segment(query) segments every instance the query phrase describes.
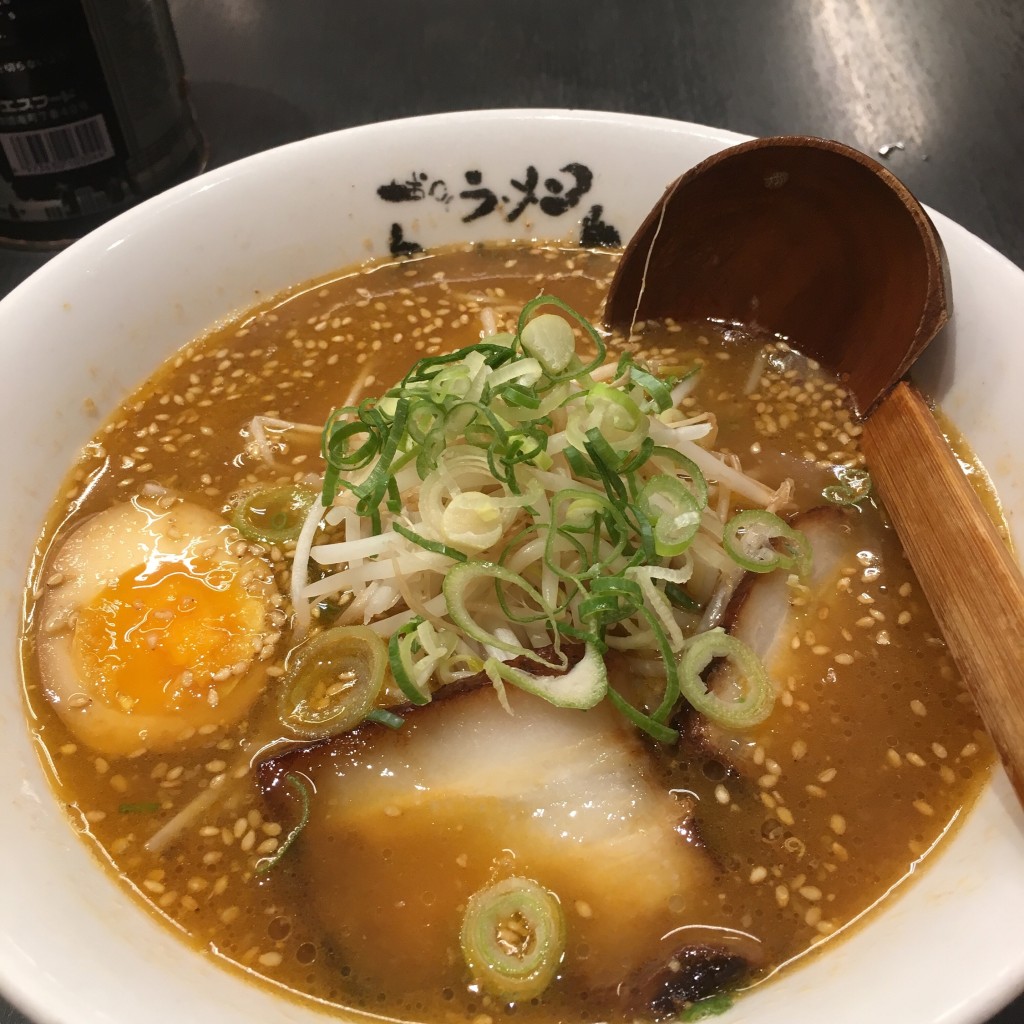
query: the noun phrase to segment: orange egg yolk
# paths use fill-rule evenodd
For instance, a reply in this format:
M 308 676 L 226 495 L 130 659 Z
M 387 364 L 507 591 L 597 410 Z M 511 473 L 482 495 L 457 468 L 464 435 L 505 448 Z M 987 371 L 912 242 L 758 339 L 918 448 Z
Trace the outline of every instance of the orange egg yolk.
M 241 667 L 252 659 L 255 638 L 265 629 L 265 602 L 246 593 L 240 581 L 240 568 L 236 563 L 184 557 L 134 569 L 106 588 L 91 602 L 79 610 L 72 647 L 81 674 L 94 696 L 122 712 L 144 714 L 187 710 L 200 702 L 213 704 L 238 677 Z M 228 680 L 212 680 L 213 675 L 228 674 Z

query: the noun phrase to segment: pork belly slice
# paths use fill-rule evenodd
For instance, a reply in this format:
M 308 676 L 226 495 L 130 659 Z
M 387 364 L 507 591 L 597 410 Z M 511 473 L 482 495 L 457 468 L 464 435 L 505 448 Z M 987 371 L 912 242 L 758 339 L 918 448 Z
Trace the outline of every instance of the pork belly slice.
M 503 711 L 492 688 L 486 687 L 445 697 L 411 712 L 398 732 L 367 724 L 346 736 L 269 761 L 261 770 L 261 782 L 278 821 L 295 820 L 298 803 L 284 779 L 290 772 L 305 779 L 313 791 L 309 823 L 283 864 L 303 877 L 308 904 L 356 985 L 372 998 L 397 986 L 411 992 L 462 991 L 469 980 L 459 946 L 460 917 L 470 894 L 509 874 L 530 877 L 557 894 L 565 911 L 569 936 L 561 985 L 592 991 L 618 987 L 627 1001 L 641 988 L 631 983 L 667 962 L 692 943 L 663 941 L 668 934 L 716 916 L 712 863 L 706 851 L 686 838 L 690 808 L 654 783 L 647 750 L 621 716 L 606 704 L 585 712 L 559 709 L 517 690 L 509 693 L 514 716 Z
M 750 647 L 761 660 L 779 695 L 783 690 L 787 674 L 786 663 L 791 654 L 791 642 L 804 616 L 825 604 L 834 593 L 842 568 L 851 562 L 858 547 L 857 515 L 834 506 L 825 506 L 812 509 L 793 518 L 790 525 L 804 533 L 812 549 L 812 568 L 808 578 L 793 586 L 788 571 L 778 570 L 768 573 L 746 573 L 727 607 L 723 624 L 727 631 Z M 691 713 L 682 731 L 712 752 L 729 767 L 742 771 L 749 766 L 754 743 L 750 736 L 724 729 Z M 710 690 L 725 699 L 736 693 L 738 682 L 730 664 L 719 662 L 710 669 L 707 681 Z

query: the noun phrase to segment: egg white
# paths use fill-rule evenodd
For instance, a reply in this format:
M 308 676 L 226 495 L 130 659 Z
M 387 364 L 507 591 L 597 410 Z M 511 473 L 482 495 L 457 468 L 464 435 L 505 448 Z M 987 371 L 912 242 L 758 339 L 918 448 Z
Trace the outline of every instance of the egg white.
M 100 512 L 72 531 L 46 563 L 44 593 L 34 615 L 40 681 L 49 700 L 78 739 L 98 752 L 115 756 L 167 750 L 199 742 L 243 716 L 266 684 L 265 664 L 257 655 L 273 633 L 269 620 L 275 588 L 268 564 L 248 553 L 239 556 L 232 552 L 239 539 L 238 532 L 215 513 L 187 501 L 177 501 L 166 509 L 154 499 L 139 497 Z M 77 615 L 119 579 L 161 562 L 192 559 L 198 555 L 235 576 L 247 576 L 247 620 L 241 636 L 232 636 L 233 649 L 246 649 L 248 667 L 244 673 L 224 679 L 197 679 L 195 685 L 205 699 L 187 701 L 187 706 L 169 705 L 158 712 L 140 713 L 102 692 L 85 676 L 74 649 Z

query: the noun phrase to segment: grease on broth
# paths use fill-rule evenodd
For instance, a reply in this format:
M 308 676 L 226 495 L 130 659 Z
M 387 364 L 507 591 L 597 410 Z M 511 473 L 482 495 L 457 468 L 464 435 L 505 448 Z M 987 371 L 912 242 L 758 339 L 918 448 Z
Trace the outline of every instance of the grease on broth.
M 179 926 L 191 942 L 297 995 L 361 1011 L 430 1021 L 481 1020 L 507 1011 L 473 984 L 462 962 L 449 958 L 434 980 L 403 981 L 403 967 L 378 973 L 371 968 L 434 920 L 432 905 L 465 899 L 460 858 L 484 879 L 496 854 L 509 872 L 524 860 L 500 819 L 440 828 L 429 814 L 417 825 L 385 810 L 346 848 L 336 848 L 337 880 L 304 872 L 303 835 L 272 871 L 258 872 L 259 862 L 274 858 L 296 822 L 297 804 L 269 802 L 238 764 L 259 704 L 238 724 L 216 721 L 197 727 L 185 747 L 143 752 L 91 749 L 70 730 L 48 701 L 35 635 L 47 596 L 65 586 L 48 555 L 75 526 L 155 485 L 203 508 L 223 513 L 233 495 L 249 486 L 305 481 L 320 474 L 319 437 L 276 431 L 273 420 L 322 423 L 334 408 L 394 383 L 414 360 L 479 340 L 482 315 L 503 326 L 539 291 L 556 294 L 594 322 L 617 257 L 608 253 L 495 245 L 461 249 L 349 273 L 293 289 L 182 350 L 124 403 L 83 450 L 39 544 L 23 648 L 26 692 L 34 730 L 62 801 L 107 861 L 153 910 Z M 648 745 L 646 777 L 689 823 L 687 837 L 707 852 L 708 873 L 698 885 L 665 899 L 660 928 L 700 926 L 754 937 L 763 958 L 747 985 L 838 936 L 912 871 L 973 800 L 993 764 L 991 748 L 896 540 L 875 505 L 861 502 L 833 585 L 817 601 L 792 591 L 792 627 L 771 669 L 781 696 L 766 723 L 713 749 L 687 732 L 678 748 Z M 632 344 L 653 358 L 702 365 L 699 387 L 683 399 L 683 410 L 711 409 L 718 419 L 717 449 L 730 451 L 767 482 L 793 477 L 797 509 L 817 507 L 838 466 L 860 465 L 856 426 L 841 386 L 782 345 L 701 327 L 649 324 Z M 604 925 L 602 895 L 567 876 L 553 883 L 566 910 L 570 937 L 564 971 L 539 1003 L 516 1006 L 517 1015 L 546 1020 L 632 1019 L 633 1011 L 573 966 L 590 955 L 586 935 Z M 242 545 L 235 557 L 258 558 L 271 578 L 265 628 L 276 638 L 259 660 L 272 688 L 287 655 L 290 546 Z M 200 792 L 224 794 L 160 854 L 144 843 Z M 371 929 L 380 905 L 418 900 L 423 911 L 407 936 Z M 332 933 L 313 909 L 315 904 L 353 905 L 352 921 Z M 248 430 L 255 415 L 267 417 L 262 438 Z M 336 937 L 347 928 L 357 952 Z M 439 943 L 458 952 L 457 935 Z

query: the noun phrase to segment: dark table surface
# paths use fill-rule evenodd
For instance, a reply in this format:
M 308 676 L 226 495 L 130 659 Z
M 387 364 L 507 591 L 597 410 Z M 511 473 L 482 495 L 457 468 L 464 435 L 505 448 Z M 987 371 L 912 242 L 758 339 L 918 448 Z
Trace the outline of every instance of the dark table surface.
M 689 120 L 754 135 L 803 133 L 837 138 L 869 153 L 898 142 L 887 163 L 923 202 L 947 214 L 1020 265 L 1024 259 L 1024 0 L 515 0 L 394 0 L 378 5 L 330 0 L 169 0 L 197 112 L 210 145 L 212 166 L 309 135 L 390 118 L 470 108 L 544 106 L 620 111 Z M 37 268 L 45 258 L 0 250 L 0 295 Z M 1024 1022 L 1023 997 L 992 1020 L 991 1024 Z M 25 1018 L 0 998 L 0 1024 L 25 1024 Z

